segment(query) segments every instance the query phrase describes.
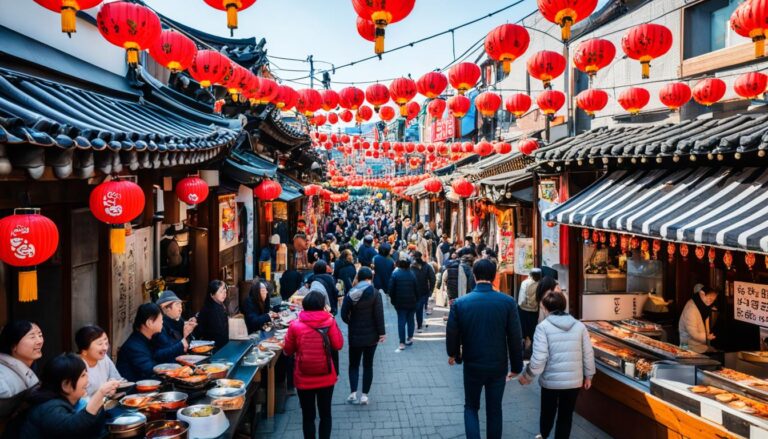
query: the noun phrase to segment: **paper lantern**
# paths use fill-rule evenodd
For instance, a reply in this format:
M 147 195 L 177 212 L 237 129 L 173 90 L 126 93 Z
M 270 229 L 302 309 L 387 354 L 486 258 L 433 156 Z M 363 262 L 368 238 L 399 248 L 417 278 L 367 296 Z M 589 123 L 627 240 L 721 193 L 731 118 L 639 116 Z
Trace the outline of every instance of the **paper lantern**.
M 385 49 L 385 30 L 388 25 L 400 21 L 410 14 L 415 4 L 415 0 L 352 0 L 353 7 L 358 16 L 364 19 L 372 21 L 375 25 L 375 52 L 378 56 L 383 53 Z
M 286 85 L 279 85 L 278 90 L 276 95 L 272 100 L 276 107 L 282 111 L 290 111 L 298 102 L 299 97 L 297 92 L 291 87 Z
M 464 178 L 458 178 L 451 183 L 452 188 L 454 193 L 456 193 L 459 197 L 464 198 L 468 198 L 473 194 L 475 189 L 473 184 Z
M 319 91 L 322 101 L 322 109 L 326 111 L 330 111 L 336 109 L 339 103 L 340 98 L 338 93 L 333 90 L 328 89 L 324 89 Z
M 463 152 L 468 153 L 473 153 L 474 151 L 474 143 L 469 141 L 462 143 L 462 148 Z
M 354 111 L 358 109 L 363 103 L 365 99 L 365 93 L 360 89 L 356 87 L 347 87 L 342 89 L 339 93 L 339 105 L 343 108 Z
M 375 42 L 376 25 L 370 20 L 359 16 L 358 15 L 356 25 L 358 33 L 361 37 L 371 42 Z
M 509 154 L 512 150 L 512 145 L 506 142 L 499 142 L 494 145 L 494 149 L 497 154 Z
M 282 188 L 280 184 L 276 181 L 264 179 L 254 190 L 254 196 L 259 199 L 263 201 L 272 201 L 278 198 L 282 192 Z
M 439 178 L 432 177 L 426 180 L 425 179 L 424 187 L 427 192 L 434 193 L 438 193 L 442 191 L 443 187 L 442 183 Z
M 97 14 L 97 26 L 102 36 L 111 44 L 127 49 L 127 63 L 132 67 L 137 66 L 139 61 L 139 52 L 148 48 L 160 35 L 162 30 L 160 19 L 152 10 L 145 6 L 124 1 L 118 1 L 104 4 Z
M 551 22 L 557 24 L 562 28 L 561 33 L 562 42 L 567 42 L 570 38 L 570 30 L 572 25 L 586 18 L 593 12 L 597 5 L 597 0 L 537 0 L 539 10 L 546 19 Z
M 11 266 L 19 267 L 18 280 L 19 302 L 28 302 L 38 300 L 36 266 L 51 258 L 58 247 L 59 235 L 56 225 L 47 217 L 40 215 L 40 209 L 23 208 L 15 209 L 13 215 L 0 219 L 0 260 Z
M 203 202 L 207 197 L 209 193 L 209 188 L 207 183 L 203 179 L 198 176 L 190 176 L 179 181 L 176 186 L 176 195 L 181 201 L 189 205 L 194 206 Z
M 597 89 L 588 89 L 579 93 L 576 98 L 577 106 L 586 112 L 590 117 L 594 117 L 596 112 L 602 110 L 608 104 L 608 95 L 605 91 Z
M 680 251 L 680 253 L 684 260 L 687 259 L 689 252 L 689 247 L 688 245 L 683 243 L 684 244 L 681 244 L 679 249 Z
M 50 10 L 61 14 L 61 29 L 63 33 L 67 33 L 71 38 L 71 34 L 76 32 L 76 14 L 78 10 L 83 10 L 92 8 L 97 6 L 104 0 L 33 0 L 38 4 Z
M 143 212 L 145 205 L 145 195 L 141 188 L 135 183 L 125 180 L 110 180 L 100 184 L 93 189 L 89 198 L 89 206 L 92 213 L 98 220 L 111 225 L 110 242 L 111 253 L 120 254 L 125 253 L 125 224 L 130 222 L 136 218 Z
M 402 77 L 393 80 L 389 87 L 389 93 L 392 99 L 400 108 L 400 116 L 408 116 L 408 111 L 406 105 L 417 95 L 416 82 L 409 78 Z
M 748 72 L 737 77 L 734 83 L 734 91 L 740 96 L 747 99 L 754 99 L 765 92 L 768 85 L 768 75 L 758 72 Z
M 339 119 L 338 115 L 334 112 L 330 112 L 327 116 L 328 123 L 332 124 L 330 125 L 336 125 L 334 124 L 338 123 Z
M 406 106 L 406 121 L 410 121 L 416 117 L 417 117 L 421 110 L 421 107 L 419 103 L 414 101 L 410 101 Z
M 233 36 L 234 29 L 238 29 L 238 11 L 251 7 L 257 0 L 204 0 L 206 4 L 214 8 L 227 12 L 227 26 L 230 30 L 230 35 Z
M 545 88 L 549 88 L 552 80 L 560 76 L 564 72 L 566 65 L 566 60 L 560 53 L 544 50 L 536 53 L 527 59 L 527 70 L 531 77 L 541 80 Z
M 488 142 L 483 140 L 474 145 L 474 152 L 480 156 L 483 157 L 487 156 L 493 153 L 494 149 L 492 145 Z
M 574 52 L 573 59 L 574 65 L 581 71 L 588 74 L 591 80 L 599 70 L 608 66 L 614 60 L 616 53 L 616 48 L 610 41 L 596 38 L 584 41 L 578 44 Z
M 521 154 L 529 156 L 529 155 L 533 154 L 534 151 L 538 149 L 539 145 L 538 141 L 535 139 L 525 139 L 518 142 L 517 147 L 518 150 Z
M 446 101 L 439 99 L 435 99 L 430 101 L 427 107 L 427 111 L 429 115 L 435 119 L 442 119 L 444 113 L 447 105 Z
M 439 72 L 434 71 L 425 74 L 417 80 L 417 92 L 430 99 L 434 99 L 441 95 L 445 90 L 448 84 L 448 80 L 445 75 Z
M 167 68 L 175 73 L 188 69 L 192 63 L 197 52 L 196 44 L 187 36 L 179 32 L 172 30 L 162 31 L 160 35 L 148 48 L 150 56 L 159 64 Z
M 454 118 L 460 118 L 466 115 L 470 108 L 471 104 L 470 99 L 462 95 L 457 95 L 449 98 L 447 102 L 447 106 L 449 111 Z
M 768 3 L 764 0 L 749 0 L 743 2 L 735 9 L 730 18 L 730 24 L 732 29 L 741 36 L 752 39 L 754 46 L 754 57 L 759 58 L 764 56 L 765 39 L 768 34 Z
M 650 94 L 646 89 L 639 87 L 632 87 L 622 91 L 617 98 L 618 103 L 628 112 L 631 114 L 637 114 L 647 105 L 650 100 Z
M 748 267 L 748 268 L 751 272 L 756 262 L 756 257 L 754 253 L 748 252 L 746 253 L 745 254 L 745 263 Z
M 562 92 L 555 90 L 546 90 L 537 96 L 536 100 L 540 110 L 547 115 L 553 115 L 565 104 L 565 96 Z
M 228 58 L 217 51 L 213 50 L 199 50 L 196 54 L 188 70 L 192 78 L 199 82 L 201 87 L 209 87 L 222 81 L 225 77 L 231 68 L 231 62 Z
M 373 115 L 373 111 L 370 106 L 365 105 L 361 105 L 358 109 L 355 117 L 359 124 L 361 122 L 366 122 L 370 120 Z
M 508 74 L 511 69 L 511 63 L 524 54 L 528 47 L 530 42 L 529 34 L 525 28 L 519 25 L 513 24 L 503 24 L 493 29 L 487 36 L 484 44 L 486 52 L 491 59 L 502 62 L 502 68 L 503 72 Z
M 366 90 L 366 100 L 373 106 L 375 111 L 378 112 L 380 107 L 388 102 L 390 98 L 389 90 L 386 86 L 382 84 L 377 83 L 369 86 Z
M 249 75 L 253 75 L 250 71 L 233 62 L 231 65 L 229 72 L 222 80 L 222 85 L 226 88 L 230 95 L 233 102 L 239 102 L 239 95 L 248 87 Z
M 668 260 L 671 264 L 674 260 L 674 256 L 676 251 L 676 247 L 674 243 L 671 242 L 667 244 L 667 250 Z
M 532 101 L 529 95 L 518 93 L 507 96 L 504 100 L 505 109 L 512 114 L 517 118 L 521 117 L 524 114 L 530 109 Z
M 650 62 L 668 52 L 672 45 L 673 37 L 672 32 L 665 26 L 653 23 L 645 23 L 632 28 L 622 37 L 622 49 L 628 57 L 640 61 L 642 66 L 642 78 L 647 80 L 650 76 Z
M 498 94 L 488 91 L 481 93 L 475 98 L 475 106 L 483 117 L 494 117 L 501 106 L 502 100 Z
M 687 84 L 680 82 L 666 83 L 659 91 L 659 99 L 661 103 L 673 111 L 677 110 L 690 100 L 691 96 L 691 89 Z
M 343 122 L 347 123 L 351 122 L 354 117 L 353 113 L 350 110 L 346 109 L 339 113 L 339 117 Z M 347 143 L 349 142 L 345 142 L 343 143 Z
M 725 82 L 718 78 L 708 78 L 698 82 L 693 88 L 692 91 L 693 97 L 695 101 L 702 105 L 709 106 L 719 101 L 724 96 L 727 89 Z
M 448 75 L 449 84 L 461 95 L 476 85 L 481 75 L 481 71 L 479 66 L 473 63 L 465 62 L 461 62 L 450 68 Z
M 379 111 L 379 116 L 382 121 L 388 122 L 392 120 L 396 117 L 396 112 L 394 108 L 388 105 L 381 107 Z

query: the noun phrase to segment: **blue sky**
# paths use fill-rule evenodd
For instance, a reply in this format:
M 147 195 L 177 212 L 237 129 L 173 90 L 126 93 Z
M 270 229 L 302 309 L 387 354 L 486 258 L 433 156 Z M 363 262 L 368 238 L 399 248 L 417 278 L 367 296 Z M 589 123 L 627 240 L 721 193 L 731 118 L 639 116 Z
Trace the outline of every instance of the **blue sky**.
M 240 28 L 234 32 L 236 37 L 266 37 L 268 53 L 275 56 L 304 59 L 312 53 L 315 59 L 340 65 L 372 55 L 374 44 L 361 38 L 356 31 L 356 16 L 350 0 L 258 0 L 256 4 L 239 14 Z M 413 11 L 406 19 L 387 28 L 386 48 L 392 48 L 456 26 L 512 4 L 514 0 L 418 0 Z M 383 61 L 373 60 L 339 70 L 332 77 L 332 81 L 354 82 L 387 79 L 410 74 L 416 79 L 425 72 L 444 67 L 454 59 L 452 38 L 447 35 L 384 56 Z M 145 0 L 147 4 L 173 19 L 213 34 L 228 36 L 225 13 L 209 7 L 201 0 Z M 525 0 L 517 6 L 455 32 L 455 48 L 457 57 L 485 36 L 490 29 L 505 22 L 514 22 L 537 9 L 535 0 Z M 282 79 L 296 79 L 309 74 L 305 72 L 290 72 L 279 69 L 303 70 L 309 68 L 306 63 L 272 59 L 273 72 Z M 316 69 L 332 68 L 329 64 L 317 62 Z M 347 85 L 336 83 L 333 88 L 338 89 Z M 476 51 L 470 60 L 474 60 L 481 51 Z M 300 89 L 297 83 L 287 83 Z M 308 83 L 308 78 L 298 82 Z

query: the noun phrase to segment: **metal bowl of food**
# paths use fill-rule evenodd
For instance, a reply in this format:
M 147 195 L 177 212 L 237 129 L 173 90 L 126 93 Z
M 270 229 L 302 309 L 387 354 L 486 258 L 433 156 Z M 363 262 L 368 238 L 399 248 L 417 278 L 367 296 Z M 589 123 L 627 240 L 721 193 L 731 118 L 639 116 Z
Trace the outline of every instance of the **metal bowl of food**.
M 111 420 L 107 423 L 107 427 L 110 438 L 117 439 L 136 437 L 143 437 L 147 420 L 146 416 L 138 412 L 134 412 L 132 413 L 126 413 L 118 417 Z
M 208 390 L 206 394 L 209 397 L 213 399 L 231 398 L 235 398 L 242 395 L 246 394 L 246 390 L 244 387 L 240 388 L 228 387 L 215 387 Z
M 174 391 L 175 392 L 166 392 L 157 394 L 149 405 L 149 409 L 156 411 L 173 411 L 185 407 L 188 396 L 186 393 Z
M 161 387 L 162 382 L 158 380 L 142 380 L 136 382 L 136 391 L 140 393 L 145 393 L 157 391 Z
M 229 365 L 222 363 L 212 363 L 208 364 L 203 364 L 196 367 L 201 370 L 211 378 L 209 379 L 222 379 L 227 377 L 228 372 L 230 368 Z
M 243 381 L 234 379 L 220 379 L 215 381 L 216 387 L 235 388 L 245 388 L 245 384 Z
M 174 371 L 183 367 L 183 366 L 177 363 L 164 363 L 156 365 L 153 369 L 154 373 L 158 375 L 165 375 L 170 372 Z
M 159 420 L 151 422 L 146 425 L 146 439 L 187 439 L 190 427 L 189 423 L 179 420 Z

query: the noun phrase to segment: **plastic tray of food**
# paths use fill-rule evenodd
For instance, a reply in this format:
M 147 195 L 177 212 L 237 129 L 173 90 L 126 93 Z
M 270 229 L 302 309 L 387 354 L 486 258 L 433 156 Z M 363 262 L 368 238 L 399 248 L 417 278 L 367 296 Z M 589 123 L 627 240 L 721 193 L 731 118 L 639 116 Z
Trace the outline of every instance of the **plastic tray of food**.
M 728 368 L 724 368 L 717 370 L 700 370 L 703 374 L 716 382 L 724 382 L 744 391 L 752 395 L 768 401 L 768 381 Z

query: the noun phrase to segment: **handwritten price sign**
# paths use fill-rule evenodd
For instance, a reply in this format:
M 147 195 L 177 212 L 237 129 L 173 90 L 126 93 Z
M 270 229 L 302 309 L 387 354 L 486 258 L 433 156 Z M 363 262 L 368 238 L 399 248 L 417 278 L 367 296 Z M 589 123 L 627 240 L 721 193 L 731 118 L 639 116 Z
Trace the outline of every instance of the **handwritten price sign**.
M 763 326 L 768 326 L 768 285 L 740 282 L 734 282 L 734 319 Z

